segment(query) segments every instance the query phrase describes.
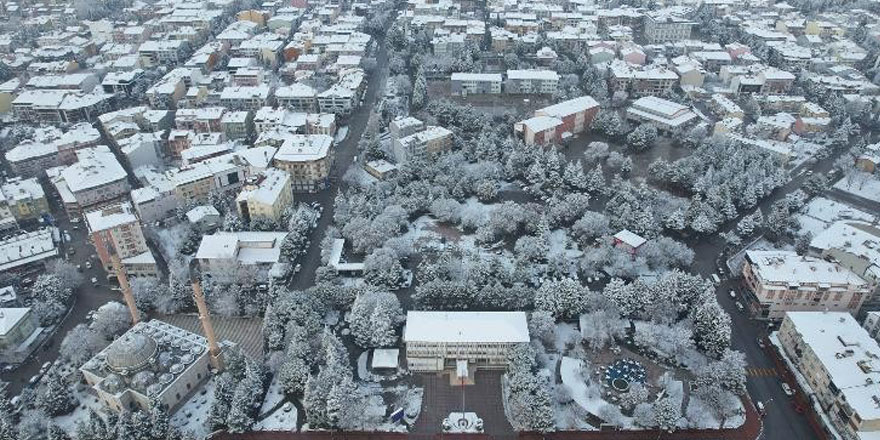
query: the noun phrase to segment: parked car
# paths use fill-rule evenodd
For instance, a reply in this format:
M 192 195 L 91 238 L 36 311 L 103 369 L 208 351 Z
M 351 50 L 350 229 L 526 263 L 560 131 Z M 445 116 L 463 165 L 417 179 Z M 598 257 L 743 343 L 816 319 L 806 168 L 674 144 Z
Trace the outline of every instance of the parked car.
M 740 312 L 742 312 L 744 311 L 744 307 L 743 304 L 738 301 L 736 301 L 735 304 L 737 308 Z
M 98 279 L 96 277 L 92 277 L 91 280 L 90 280 L 93 286 L 97 286 L 98 284 Z
M 763 402 L 759 401 L 757 401 L 755 405 L 757 410 L 759 414 L 763 417 L 766 415 L 766 411 Z
M 92 264 L 91 261 L 86 261 L 85 264 L 86 269 L 90 269 L 92 268 Z
M 759 337 L 756 341 L 758 346 L 763 349 L 766 345 L 763 339 Z
M 720 284 L 721 281 L 718 275 L 713 273 L 711 276 L 712 282 L 717 285 Z
M 28 380 L 28 384 L 32 386 L 37 384 L 40 380 L 41 378 L 41 374 L 37 374 L 33 376 Z
M 729 293 L 730 297 L 734 299 L 737 297 L 736 292 L 734 290 L 730 290 Z
M 788 383 L 783 381 L 782 383 L 781 381 L 781 386 L 785 394 L 790 397 L 794 395 L 795 393 Z

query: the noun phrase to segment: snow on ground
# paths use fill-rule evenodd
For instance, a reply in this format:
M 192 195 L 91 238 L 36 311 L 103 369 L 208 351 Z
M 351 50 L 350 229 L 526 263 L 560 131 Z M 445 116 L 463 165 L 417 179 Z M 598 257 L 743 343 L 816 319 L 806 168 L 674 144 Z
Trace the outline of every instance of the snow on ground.
M 206 438 L 210 433 L 206 422 L 212 403 L 213 405 L 215 382 L 213 377 L 181 407 L 176 412 L 171 419 L 170 424 L 185 432 L 189 432 L 198 438 Z
M 162 228 L 153 228 L 152 231 L 158 242 L 160 251 L 166 261 L 173 261 L 173 257 L 177 255 L 183 255 L 179 253 L 180 244 L 184 242 L 187 234 L 187 227 L 185 223 L 180 223 L 173 226 Z M 191 257 L 184 256 L 186 259 Z
M 343 176 L 344 181 L 352 185 L 363 187 L 368 187 L 379 181 L 378 179 L 366 172 L 362 166 L 358 163 L 350 164 Z
M 715 417 L 712 410 L 700 399 L 692 394 L 689 399 L 688 406 L 686 412 L 691 428 L 702 429 L 719 429 L 720 420 Z M 741 426 L 745 423 L 745 411 L 741 399 L 734 397 L 739 407 L 739 411 L 736 415 L 729 417 L 725 420 L 723 428 L 737 428 Z
M 581 335 L 580 333 L 574 324 L 566 323 L 561 323 L 556 326 L 555 333 L 555 340 L 554 345 L 557 353 L 565 353 L 567 346 L 575 344 L 581 340 Z
M 819 197 L 814 199 L 804 207 L 797 219 L 801 226 L 801 233 L 811 232 L 814 237 L 826 229 L 834 222 L 840 220 L 861 220 L 871 222 L 874 216 L 845 204 L 822 197 Z
M 269 386 L 259 413 L 261 417 L 269 413 L 285 399 L 285 396 L 277 380 L 279 375 L 275 374 Z
M 67 433 L 72 436 L 75 432 L 77 421 L 84 421 L 88 420 L 88 416 L 89 408 L 101 414 L 104 408 L 96 396 L 90 393 L 89 388 L 84 385 L 77 385 L 74 389 L 74 396 L 78 403 L 73 412 L 67 415 L 55 417 L 53 422 L 63 429 Z
M 365 406 L 363 410 L 362 430 L 367 431 L 396 432 L 407 432 L 406 425 L 392 422 L 386 416 L 388 413 L 388 406 L 382 396 L 382 393 L 388 391 L 377 384 L 361 384 L 360 389 L 365 397 Z M 420 398 L 418 404 L 422 404 Z
M 781 250 L 794 251 L 794 246 L 789 244 L 778 246 L 761 237 L 739 251 L 728 259 L 727 264 L 730 273 L 740 274 L 742 271 L 742 267 L 745 257 L 745 252 L 749 250 Z
M 584 409 L 593 414 L 597 414 L 600 408 L 608 402 L 601 398 L 601 388 L 594 384 L 588 385 L 583 375 L 589 375 L 589 371 L 584 369 L 584 365 L 582 361 L 571 357 L 563 357 L 560 367 L 560 373 L 562 384 L 568 387 L 575 402 Z M 626 429 L 633 429 L 633 418 L 624 416 L 622 422 L 623 427 Z
M 868 173 L 857 171 L 853 171 L 835 184 L 833 188 L 876 202 L 880 202 L 880 180 Z

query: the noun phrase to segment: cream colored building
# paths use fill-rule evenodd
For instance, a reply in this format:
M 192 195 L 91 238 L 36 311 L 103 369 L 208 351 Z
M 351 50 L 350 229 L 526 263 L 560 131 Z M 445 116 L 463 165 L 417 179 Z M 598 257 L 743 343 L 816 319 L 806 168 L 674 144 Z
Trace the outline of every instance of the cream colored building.
M 0 308 L 0 348 L 13 348 L 18 346 L 28 339 L 37 329 L 37 321 L 30 308 Z
M 843 439 L 871 439 L 880 436 L 880 358 L 880 346 L 855 320 L 850 313 L 843 312 L 786 312 L 777 335 L 785 355 L 789 358 L 808 384 L 812 392 L 834 429 Z
M 247 221 L 261 218 L 277 221 L 283 216 L 284 211 L 292 205 L 293 201 L 291 178 L 289 174 L 281 170 L 270 168 L 261 174 L 249 177 L 236 199 L 236 207 L 241 218 Z
M 115 273 L 112 261 L 113 255 L 117 256 L 129 276 L 159 276 L 159 270 L 151 251 L 147 245 L 138 216 L 129 201 L 105 206 L 99 209 L 85 213 L 85 218 L 93 245 L 105 271 L 109 273 Z
M 12 178 L 2 185 L 2 193 L 0 195 L 5 201 L 0 203 L 4 203 L 9 209 L 13 216 L 19 221 L 23 220 L 36 218 L 42 214 L 50 212 L 47 200 L 42 187 L 36 178 L 25 179 L 17 178 Z
M 408 311 L 403 339 L 406 345 L 407 364 L 410 370 L 426 372 L 439 371 L 454 367 L 457 361 L 465 361 L 477 367 L 488 368 L 506 368 L 508 351 L 516 345 L 530 341 L 525 312 L 458 312 L 436 311 Z
M 203 337 L 159 320 L 151 320 L 138 323 L 83 365 L 80 370 L 87 383 L 92 386 L 102 404 L 109 409 L 118 412 L 140 409 L 147 412 L 151 406 L 151 399 L 155 399 L 164 404 L 169 410 L 173 410 L 190 395 L 212 374 L 207 340 Z M 225 341 L 220 345 L 228 347 L 232 344 Z
M 293 190 L 299 192 L 313 192 L 325 188 L 329 185 L 329 176 L 332 163 L 332 150 L 333 138 L 328 135 L 289 135 L 285 140 L 273 158 L 273 165 L 277 168 L 286 172 L 291 176 Z
M 756 300 L 760 308 L 758 312 L 760 317 L 778 320 L 783 318 L 785 312 L 796 311 L 844 311 L 855 314 L 872 290 L 870 284 L 851 271 L 840 265 L 817 258 L 801 256 L 789 251 L 747 251 L 743 270 L 744 281 Z

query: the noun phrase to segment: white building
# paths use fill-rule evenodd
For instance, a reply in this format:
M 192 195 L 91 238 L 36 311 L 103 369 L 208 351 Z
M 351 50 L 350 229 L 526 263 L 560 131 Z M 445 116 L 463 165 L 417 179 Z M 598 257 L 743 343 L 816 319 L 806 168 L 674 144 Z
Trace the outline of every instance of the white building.
M 559 75 L 554 71 L 548 70 L 507 70 L 507 79 L 505 83 L 505 92 L 509 94 L 552 94 L 556 92 L 559 79 Z
M 288 135 L 274 156 L 273 161 L 274 166 L 289 173 L 292 179 L 293 190 L 298 192 L 305 191 L 315 191 L 326 187 L 329 183 L 329 175 L 332 163 L 332 151 L 333 137 L 326 135 Z
M 629 120 L 641 123 L 652 123 L 658 130 L 668 132 L 676 132 L 698 117 L 690 108 L 664 99 L 652 96 L 637 99 L 627 110 L 626 117 Z
M 267 280 L 272 273 L 284 273 L 281 269 L 281 245 L 288 232 L 272 232 L 242 231 L 240 232 L 223 232 L 203 236 L 201 243 L 195 257 L 203 274 L 218 282 L 230 282 L 235 280 L 237 276 L 243 273 L 258 280 Z
M 236 198 L 236 207 L 240 217 L 246 221 L 252 221 L 256 219 L 265 219 L 276 221 L 281 219 L 286 209 L 292 205 L 293 198 L 290 174 L 278 169 L 271 168 L 258 175 L 250 176 Z
M 800 256 L 793 252 L 785 251 L 747 251 L 743 271 L 744 280 L 760 307 L 760 317 L 772 319 L 781 319 L 786 311 L 844 311 L 854 314 L 858 312 L 864 300 L 869 296 L 872 289 L 868 283 L 851 271 L 838 264 L 813 257 Z
M 0 242 L 0 271 L 8 271 L 23 267 L 41 264 L 44 260 L 54 257 L 58 255 L 58 250 L 53 239 L 53 231 L 49 227 L 35 231 L 22 233 L 5 239 Z
M 875 439 L 880 431 L 880 387 L 880 362 L 878 358 L 880 346 L 855 320 L 848 312 L 786 312 L 778 333 L 778 340 L 785 354 L 792 362 L 810 389 L 806 390 L 826 414 L 823 420 L 830 423 L 832 428 L 844 439 Z
M 127 173 L 107 146 L 100 145 L 96 147 L 86 148 L 76 151 L 77 162 L 60 172 L 64 186 L 75 198 L 77 206 L 67 207 L 68 211 L 80 210 L 101 203 L 113 200 L 127 194 L 130 190 Z
M 453 367 L 456 361 L 465 361 L 478 367 L 491 368 L 506 368 L 508 351 L 517 344 L 530 342 L 525 312 L 457 312 L 435 311 L 409 311 L 403 339 L 406 345 L 406 356 L 409 369 L 413 371 L 435 372 Z

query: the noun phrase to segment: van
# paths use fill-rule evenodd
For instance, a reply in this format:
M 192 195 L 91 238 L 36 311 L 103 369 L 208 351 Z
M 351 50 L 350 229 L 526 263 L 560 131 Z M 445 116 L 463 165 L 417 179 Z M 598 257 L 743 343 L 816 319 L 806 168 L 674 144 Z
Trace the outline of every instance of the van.
M 713 283 L 717 285 L 720 284 L 721 281 L 718 275 L 714 273 L 712 274 L 711 275 L 711 279 Z

